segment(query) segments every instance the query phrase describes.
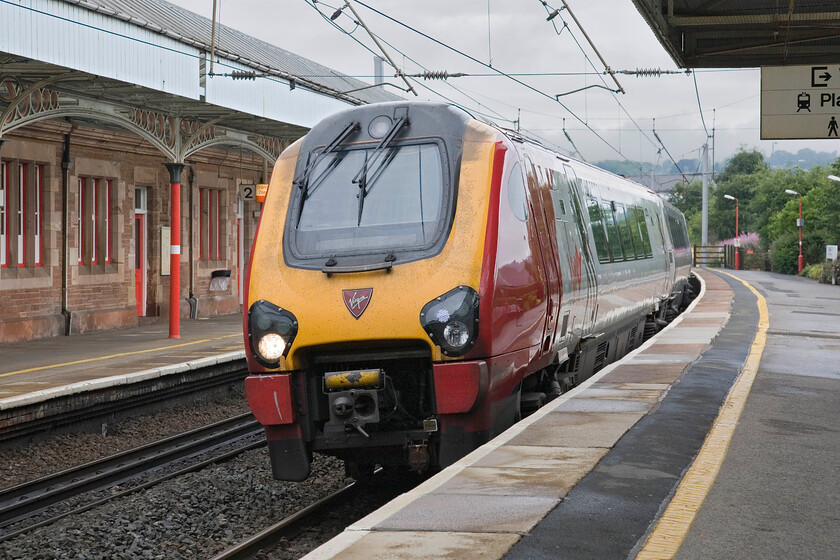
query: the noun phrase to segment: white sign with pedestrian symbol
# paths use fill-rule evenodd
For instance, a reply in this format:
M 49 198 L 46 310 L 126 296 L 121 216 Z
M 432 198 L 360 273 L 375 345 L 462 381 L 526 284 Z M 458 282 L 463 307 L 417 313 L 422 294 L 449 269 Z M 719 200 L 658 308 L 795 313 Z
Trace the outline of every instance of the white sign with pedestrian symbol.
M 761 139 L 805 139 L 840 138 L 840 63 L 831 65 L 765 67 L 761 68 Z

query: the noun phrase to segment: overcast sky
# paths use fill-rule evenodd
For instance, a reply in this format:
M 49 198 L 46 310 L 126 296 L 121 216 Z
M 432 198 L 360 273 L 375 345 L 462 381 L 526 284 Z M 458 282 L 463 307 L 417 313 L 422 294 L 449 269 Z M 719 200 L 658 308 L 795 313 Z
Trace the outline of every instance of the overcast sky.
M 837 140 L 764 142 L 759 139 L 760 70 L 698 70 L 694 76 L 681 73 L 656 77 L 617 76 L 625 95 L 594 88 L 560 97 L 565 109 L 552 96 L 594 84 L 616 87 L 610 77 L 598 74 L 605 69 L 566 10 L 550 23 L 546 21 L 547 9 L 541 0 L 362 0 L 367 5 L 489 66 L 483 66 L 383 17 L 353 0 L 353 5 L 364 22 L 385 42 L 385 50 L 408 75 L 426 70 L 468 73 L 472 76 L 413 84 L 421 99 L 446 101 L 441 95 L 476 112 L 480 112 L 510 128 L 518 117 L 522 128 L 571 154 L 573 147 L 563 134 L 563 125 L 585 160 L 622 159 L 651 162 L 669 160 L 651 131 L 654 127 L 674 159 L 696 158 L 706 138 L 700 108 L 710 135 L 714 127 L 716 160 L 722 161 L 741 146 L 760 149 L 768 157 L 773 149 L 795 152 L 802 148 L 833 152 L 838 149 Z M 354 39 L 377 51 L 364 29 L 356 26 L 348 9 L 334 21 L 350 36 L 330 24 L 329 18 L 344 0 L 297 0 L 219 0 L 219 22 L 349 75 L 373 82 L 373 55 Z M 630 0 L 566 0 L 607 64 L 616 71 L 649 68 L 679 71 Z M 168 0 L 210 19 L 214 0 Z M 495 74 L 494 69 L 510 74 L 544 74 L 539 76 L 516 76 L 530 88 Z M 387 82 L 404 85 L 386 69 Z M 548 10 L 562 6 L 561 0 L 549 0 Z M 411 94 L 386 86 L 389 91 L 413 98 Z

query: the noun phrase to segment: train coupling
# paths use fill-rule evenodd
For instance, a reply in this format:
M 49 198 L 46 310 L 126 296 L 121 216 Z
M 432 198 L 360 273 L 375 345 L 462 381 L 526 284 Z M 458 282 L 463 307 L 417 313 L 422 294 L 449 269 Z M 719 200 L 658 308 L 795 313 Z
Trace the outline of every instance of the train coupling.
M 373 424 L 379 421 L 380 417 L 378 391 L 384 380 L 381 370 L 375 369 L 359 370 L 332 372 L 326 374 L 323 381 L 324 390 L 328 397 L 330 419 L 327 426 L 340 430 L 354 430 L 367 438 L 371 437 L 363 427 L 367 424 Z

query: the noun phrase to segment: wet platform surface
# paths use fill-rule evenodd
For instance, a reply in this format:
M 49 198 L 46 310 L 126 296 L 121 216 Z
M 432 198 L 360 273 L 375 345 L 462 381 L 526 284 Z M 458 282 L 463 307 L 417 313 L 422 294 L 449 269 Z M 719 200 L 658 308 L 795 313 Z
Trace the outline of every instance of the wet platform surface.
M 811 280 L 767 273 L 700 270 L 705 292 L 690 310 L 652 340 L 423 484 L 348 528 L 344 533 L 308 555 L 306 559 L 557 558 L 832 558 L 840 545 L 840 484 L 836 483 L 840 463 L 840 287 L 820 285 Z M 0 346 L 0 409 L 22 399 L 45 398 L 58 391 L 81 390 L 88 384 L 128 383 L 133 378 L 211 361 L 243 359 L 240 314 L 182 323 L 181 340 L 169 340 L 167 324 Z M 710 488 L 702 498 L 679 502 L 684 486 L 723 414 L 732 407 L 730 390 L 740 383 L 752 355 L 756 361 L 755 381 L 743 396 L 742 411 L 730 424 L 734 435 L 719 450 L 721 466 L 710 469 Z M 672 528 L 653 546 L 672 505 L 692 512 L 682 527 Z M 765 298 L 769 324 L 760 328 L 760 300 Z M 755 357 L 760 332 L 766 339 Z M 760 299 L 739 278 L 757 289 Z
M 355 524 L 304 559 L 457 559 L 791 558 L 830 558 L 840 544 L 837 527 L 840 484 L 835 483 L 840 455 L 840 360 L 840 287 L 818 285 L 812 280 L 760 273 L 738 272 L 734 276 L 702 269 L 706 292 L 691 311 L 620 363 L 613 364 L 438 475 Z M 723 413 L 746 402 L 742 420 L 727 421 L 736 436 L 716 449 L 722 470 L 706 473 L 711 488 L 687 500 L 681 497 L 696 458 L 707 452 L 709 434 L 716 434 Z M 755 355 L 761 318 L 757 297 L 735 276 L 749 280 L 768 298 L 771 319 L 767 346 Z M 740 404 L 733 384 L 739 387 L 750 358 L 758 363 L 754 394 L 743 390 Z M 670 526 L 664 533 L 659 524 L 670 503 L 684 509 L 682 526 Z M 780 365 L 791 376 L 804 376 L 804 383 L 782 383 L 776 378 Z M 657 536 L 669 545 L 658 550 L 647 543 Z M 809 401 L 821 390 L 819 402 Z
M 213 318 L 192 320 L 181 319 L 180 339 L 168 339 L 169 328 L 166 322 L 141 327 L 112 330 L 0 345 L 0 409 L 70 391 L 83 391 L 92 386 L 99 387 L 129 383 L 136 379 L 204 366 L 211 362 L 243 360 L 242 314 L 237 313 Z

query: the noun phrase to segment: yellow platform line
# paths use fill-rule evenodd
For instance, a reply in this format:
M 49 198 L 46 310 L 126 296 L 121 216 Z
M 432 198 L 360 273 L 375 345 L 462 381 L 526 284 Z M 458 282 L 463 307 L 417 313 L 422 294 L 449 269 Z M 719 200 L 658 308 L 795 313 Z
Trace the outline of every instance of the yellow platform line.
M 143 350 L 114 354 L 57 364 L 46 365 L 0 374 L 0 378 L 25 373 L 50 369 L 68 366 L 121 357 L 177 348 L 228 338 L 243 336 L 240 334 L 232 334 L 218 337 L 205 339 L 184 343 Z
M 758 330 L 752 344 L 751 350 L 744 366 L 729 393 L 700 451 L 678 487 L 673 498 L 635 560 L 660 560 L 673 558 L 688 533 L 689 528 L 713 484 L 719 472 L 746 401 L 757 374 L 760 361 L 766 342 L 766 337 L 769 324 L 769 316 L 765 298 L 747 282 L 730 274 L 721 272 L 741 282 L 756 295 L 759 312 Z

